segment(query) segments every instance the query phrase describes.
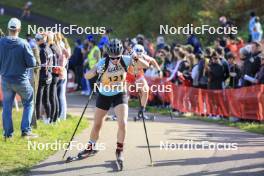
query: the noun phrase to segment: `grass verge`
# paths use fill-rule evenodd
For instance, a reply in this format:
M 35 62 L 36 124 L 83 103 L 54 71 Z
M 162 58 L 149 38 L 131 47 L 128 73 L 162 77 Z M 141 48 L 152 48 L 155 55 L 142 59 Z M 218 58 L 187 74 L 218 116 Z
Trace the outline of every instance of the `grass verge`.
M 13 121 L 15 133 L 13 138 L 4 141 L 3 137 L 0 141 L 1 150 L 0 151 L 0 176 L 10 176 L 23 175 L 29 171 L 32 166 L 45 159 L 56 152 L 56 150 L 51 150 L 50 146 L 48 150 L 40 150 L 28 149 L 28 140 L 21 138 L 20 127 L 22 113 L 20 110 L 19 112 L 13 111 Z M 46 125 L 40 121 L 38 123 L 38 128 L 33 130 L 33 132 L 39 135 L 39 138 L 32 140 L 31 139 L 31 143 L 53 143 L 57 141 L 60 143 L 64 143 L 68 142 L 77 123 L 78 117 L 68 115 L 67 121 L 62 121 L 54 126 Z M 87 125 L 86 121 L 82 121 L 78 130 L 77 133 L 81 132 Z M 2 129 L 2 123 L 1 125 L 1 131 Z
M 236 122 L 232 122 L 227 119 L 225 119 L 215 120 L 200 116 L 199 116 L 194 115 L 189 117 L 181 116 L 179 117 L 182 117 L 193 120 L 198 120 L 211 123 L 215 123 L 231 127 L 235 127 L 245 131 L 261 134 L 264 134 L 264 123 L 262 122 L 263 123 L 252 121 L 246 121 Z M 153 113 L 157 113 L 163 115 L 170 115 L 170 109 L 166 108 L 159 108 L 148 106 L 146 107 L 147 111 Z M 129 107 L 133 107 L 135 108 L 139 107 L 139 105 L 138 100 L 133 100 L 133 99 L 129 101 Z

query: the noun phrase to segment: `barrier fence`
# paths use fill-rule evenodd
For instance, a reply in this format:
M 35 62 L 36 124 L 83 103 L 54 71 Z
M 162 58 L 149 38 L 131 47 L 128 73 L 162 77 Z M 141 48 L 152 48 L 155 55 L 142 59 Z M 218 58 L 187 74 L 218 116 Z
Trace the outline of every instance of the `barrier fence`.
M 153 100 L 155 96 L 159 98 L 165 103 L 169 103 L 171 107 L 178 110 L 182 112 L 192 112 L 197 114 L 212 115 L 220 115 L 228 117 L 237 117 L 243 119 L 247 119 L 263 121 L 264 119 L 264 85 L 258 85 L 236 89 L 213 90 L 209 90 L 203 89 L 184 86 L 178 86 L 170 82 L 166 82 L 162 79 L 151 79 L 147 78 L 148 83 L 150 87 L 154 85 L 160 87 L 168 85 L 171 86 L 172 91 L 166 92 L 165 91 L 161 92 L 160 91 L 156 92 L 150 91 L 149 94 L 149 101 Z
M 163 79 L 153 79 L 147 78 L 149 86 L 162 87 L 170 86 L 171 91 L 149 91 L 149 101 L 150 101 L 157 97 L 164 103 L 168 103 L 173 108 L 178 110 L 182 112 L 192 112 L 197 114 L 212 115 L 221 115 L 229 117 L 237 117 L 241 119 L 249 119 L 253 120 L 264 121 L 264 85 L 258 85 L 236 89 L 213 90 L 209 90 L 190 87 L 184 86 L 178 86 L 170 82 L 167 82 Z M 0 99 L 2 102 L 2 91 L 0 91 Z M 136 96 L 135 91 L 134 93 L 130 92 L 131 94 Z M 20 101 L 19 95 L 17 97 L 18 101 Z

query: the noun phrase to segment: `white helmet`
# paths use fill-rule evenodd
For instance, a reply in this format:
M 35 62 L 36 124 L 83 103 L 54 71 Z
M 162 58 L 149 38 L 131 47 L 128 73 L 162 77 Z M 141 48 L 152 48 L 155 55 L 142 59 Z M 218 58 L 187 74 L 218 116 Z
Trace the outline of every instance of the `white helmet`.
M 145 54 L 146 53 L 144 47 L 142 45 L 138 44 L 137 44 L 133 47 L 133 51 L 137 53 L 139 55 Z

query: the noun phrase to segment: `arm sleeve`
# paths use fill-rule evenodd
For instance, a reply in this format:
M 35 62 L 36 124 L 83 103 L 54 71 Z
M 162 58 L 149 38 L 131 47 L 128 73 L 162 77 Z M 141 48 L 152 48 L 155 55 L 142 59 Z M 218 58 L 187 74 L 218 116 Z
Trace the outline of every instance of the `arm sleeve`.
M 124 63 L 125 63 L 127 67 L 131 65 L 132 65 L 132 57 L 127 55 L 128 56 L 123 56 Z
M 32 67 L 36 66 L 36 59 L 34 57 L 33 52 L 28 43 L 25 43 L 24 48 L 24 56 L 26 64 L 26 67 Z
M 101 67 L 104 66 L 105 62 L 105 58 L 103 58 L 99 60 L 95 66 L 97 67 Z

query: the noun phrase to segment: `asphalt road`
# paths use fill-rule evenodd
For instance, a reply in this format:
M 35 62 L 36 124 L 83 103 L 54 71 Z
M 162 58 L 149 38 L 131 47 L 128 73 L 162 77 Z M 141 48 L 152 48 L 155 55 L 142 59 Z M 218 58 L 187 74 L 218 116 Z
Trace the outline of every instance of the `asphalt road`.
M 172 176 L 183 175 L 187 176 L 200 175 L 222 175 L 226 176 L 230 175 L 241 176 L 251 175 L 258 176 L 264 176 L 264 136 L 245 132 L 235 128 L 222 126 L 215 124 L 180 118 L 176 118 L 172 120 L 168 117 L 161 116 L 154 122 L 147 121 L 147 127 L 154 164 L 151 168 L 148 154 L 142 121 L 134 122 L 131 118 L 137 113 L 132 108 L 129 113 L 130 120 L 128 123 L 128 132 L 125 147 L 125 169 L 121 172 L 116 172 L 116 167 L 114 163 L 115 157 L 114 153 L 115 149 L 116 139 L 117 125 L 115 121 L 107 121 L 104 123 L 99 142 L 104 145 L 106 149 L 99 152 L 96 156 L 83 160 L 65 164 L 62 160 L 63 151 L 58 151 L 55 155 L 51 156 L 46 160 L 33 167 L 29 175 L 48 175 L 52 176 L 67 175 L 75 176 L 94 175 L 100 175 L 104 176 L 109 175 L 132 176 Z M 87 98 L 74 94 L 68 96 L 69 108 L 69 112 L 78 115 L 80 115 Z M 202 149 L 202 142 L 213 145 L 224 143 L 230 144 L 233 143 L 233 147 L 225 147 L 228 149 L 237 149 L 235 150 L 221 150 L 223 147 L 218 150 L 212 147 L 210 150 L 208 148 Z M 89 133 L 91 128 L 87 128 L 79 135 L 74 140 L 83 144 L 87 142 L 89 137 Z M 94 107 L 93 102 L 86 113 L 86 120 L 92 121 Z M 198 145 L 196 150 L 187 149 L 180 146 L 189 142 Z M 161 143 L 165 143 L 171 144 L 171 149 L 160 148 Z M 78 149 L 74 148 L 68 154 L 73 155 L 78 153 Z M 178 148 L 174 147 L 178 144 Z

